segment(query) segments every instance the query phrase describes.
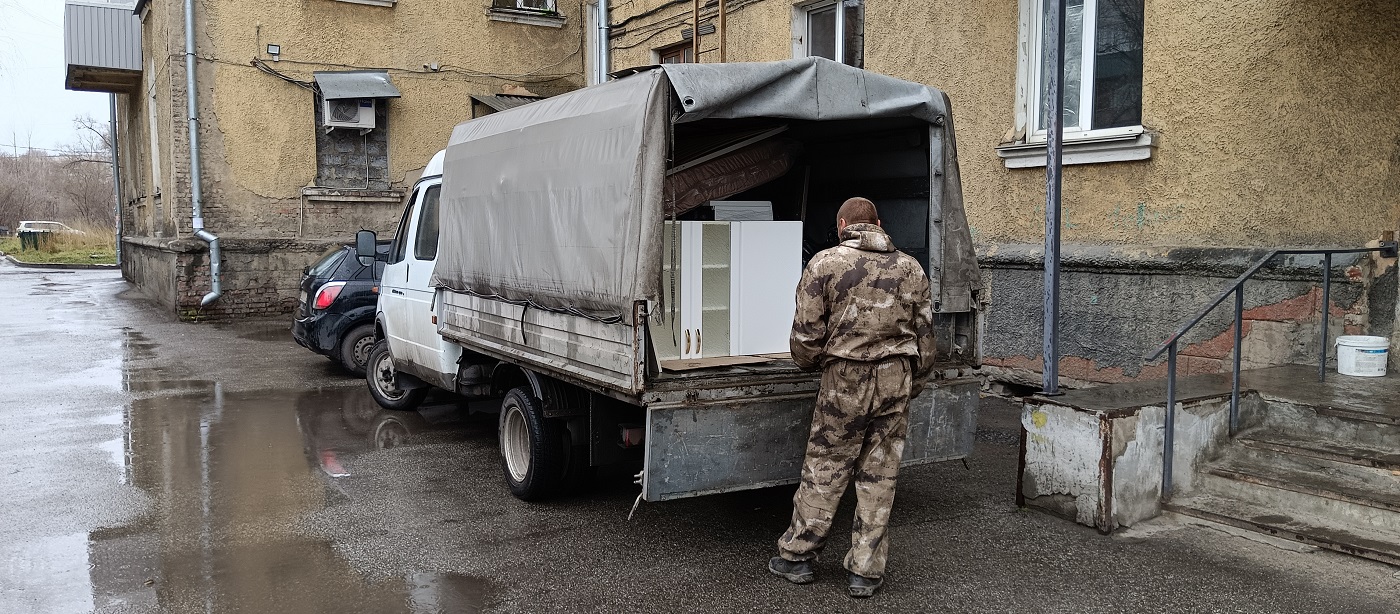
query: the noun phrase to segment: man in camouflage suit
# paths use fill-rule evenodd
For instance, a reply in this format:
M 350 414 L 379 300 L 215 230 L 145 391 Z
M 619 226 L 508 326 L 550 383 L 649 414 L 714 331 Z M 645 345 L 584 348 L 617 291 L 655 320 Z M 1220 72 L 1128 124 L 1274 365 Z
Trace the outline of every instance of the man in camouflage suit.
M 797 304 L 790 345 L 794 361 L 804 369 L 823 371 L 791 525 L 778 542 L 779 556 L 770 560 L 769 571 L 801 585 L 815 580 L 811 563 L 822 549 L 839 502 L 849 482 L 854 482 L 857 499 L 850 550 L 845 557 L 851 597 L 870 597 L 882 584 L 888 549 L 886 532 L 905 442 L 908 402 L 922 391 L 931 373 L 934 353 L 930 288 L 925 272 L 916 260 L 896 250 L 881 225 L 873 202 L 860 197 L 845 201 L 838 213 L 839 246 L 818 253 L 808 265 L 797 288 Z

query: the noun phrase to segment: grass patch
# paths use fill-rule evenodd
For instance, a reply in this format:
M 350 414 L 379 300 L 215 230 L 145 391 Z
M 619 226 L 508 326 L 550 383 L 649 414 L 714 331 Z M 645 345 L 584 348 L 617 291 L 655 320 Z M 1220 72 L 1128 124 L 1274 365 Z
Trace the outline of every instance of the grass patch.
M 112 229 L 92 228 L 82 228 L 86 234 L 55 234 L 42 244 L 40 249 L 22 249 L 19 237 L 0 238 L 0 251 L 13 257 L 19 261 L 32 264 L 116 264 L 115 241 Z

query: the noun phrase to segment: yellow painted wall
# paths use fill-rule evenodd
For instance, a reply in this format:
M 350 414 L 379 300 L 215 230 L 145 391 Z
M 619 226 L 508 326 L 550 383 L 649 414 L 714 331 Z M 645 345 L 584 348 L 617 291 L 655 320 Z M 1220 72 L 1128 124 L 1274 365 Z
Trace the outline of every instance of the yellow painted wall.
M 1210 245 L 1357 244 L 1400 226 L 1400 113 L 1396 112 L 1400 78 L 1400 15 L 1390 3 L 1372 0 L 1304 4 L 1279 0 L 1209 3 L 1180 0 L 1146 0 L 1143 123 L 1160 137 L 1151 160 L 1065 167 L 1065 241 L 1093 244 Z M 952 97 L 969 219 L 979 242 L 1040 242 L 1043 233 L 1044 169 L 1006 169 L 994 150 L 1014 124 L 1018 0 L 986 0 L 981 2 L 866 0 L 866 68 L 939 87 Z M 730 61 L 781 60 L 792 56 L 792 2 L 785 0 L 730 1 L 728 52 Z M 615 41 L 614 67 L 651 63 L 651 50 L 682 40 L 679 29 L 690 26 L 689 4 L 636 20 Z M 614 23 L 667 4 L 661 0 L 627 3 L 614 11 Z M 711 20 L 714 9 L 702 11 L 701 24 Z M 711 35 L 702 40 L 706 49 L 716 45 Z
M 488 20 L 489 0 L 415 0 L 384 7 L 331 0 L 224 0 L 214 3 L 197 3 L 202 164 L 206 214 L 211 229 L 248 237 L 293 235 L 303 187 L 313 185 L 317 176 L 313 93 L 249 65 L 255 56 L 294 80 L 312 81 L 312 71 L 387 69 L 403 97 L 387 101 L 390 180 L 401 189 L 415 180 L 430 157 L 444 147 L 454 125 L 471 117 L 470 94 L 498 94 L 506 84 L 519 85 L 541 95 L 556 94 L 583 86 L 582 17 L 578 3 L 560 2 L 566 21 L 562 28 Z M 153 0 L 152 15 L 144 29 L 147 58 L 156 57 L 159 74 L 173 69 L 175 84 L 161 83 L 159 88 L 178 97 L 174 109 L 160 109 L 181 132 L 184 128 L 182 12 L 179 2 Z M 162 147 L 163 158 L 178 148 L 179 167 L 187 167 L 182 133 L 176 146 Z M 132 129 L 144 110 L 144 101 L 128 102 Z M 265 51 L 266 44 L 281 45 L 281 61 L 273 63 Z M 439 64 L 439 72 L 425 68 L 424 64 Z M 167 20 L 174 25 L 174 32 L 164 32 Z M 180 192 L 188 209 L 187 186 Z M 182 209 L 184 223 L 187 227 L 189 212 Z

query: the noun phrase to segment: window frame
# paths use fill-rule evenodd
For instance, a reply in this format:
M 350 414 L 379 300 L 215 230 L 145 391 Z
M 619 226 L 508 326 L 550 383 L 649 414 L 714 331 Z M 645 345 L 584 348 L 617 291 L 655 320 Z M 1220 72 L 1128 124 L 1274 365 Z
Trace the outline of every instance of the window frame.
M 846 56 L 846 21 L 845 0 L 815 0 L 794 5 L 794 16 L 792 22 L 793 58 L 812 57 L 809 37 L 810 27 L 810 14 L 815 11 L 819 11 L 830 8 L 835 13 L 834 54 L 844 65 Z M 863 68 L 864 50 L 862 48 L 861 65 L 857 68 Z M 859 0 L 863 10 L 864 0 Z M 864 32 L 862 32 L 862 41 L 864 41 Z
M 654 49 L 655 57 L 654 59 L 656 64 L 666 64 L 665 59 L 669 56 L 679 53 L 682 59 L 676 63 L 695 63 L 693 52 L 694 46 L 690 40 L 686 40 L 681 42 Z
M 1022 104 L 1025 113 L 1026 143 L 1046 143 L 1048 139 L 1046 127 L 1040 126 L 1042 100 L 1040 86 L 1043 75 L 1043 35 L 1045 0 L 1021 0 L 1022 6 L 1029 5 L 1029 24 L 1024 24 L 1022 39 L 1027 72 L 1026 99 Z M 1086 117 L 1092 125 L 1094 95 L 1094 76 L 1098 22 L 1098 0 L 1083 0 L 1083 14 L 1086 20 L 1080 47 L 1080 114 L 1081 125 Z M 1133 126 L 1094 129 L 1091 125 L 1087 130 L 1081 126 L 1064 127 L 1064 141 L 1109 139 L 1141 135 L 1144 127 L 1140 124 Z
M 1041 56 L 1042 43 L 1040 39 L 1045 0 L 1019 0 L 1017 70 L 1014 125 L 1006 140 L 995 149 L 1008 168 L 1045 167 L 1048 132 L 1039 127 Z M 1065 147 L 1063 163 L 1067 165 L 1142 160 L 1149 159 L 1158 144 L 1158 135 L 1147 130 L 1141 122 L 1137 125 L 1096 129 L 1065 129 L 1063 136 Z M 1088 60 L 1081 68 L 1081 79 L 1089 75 L 1090 87 L 1081 87 L 1081 117 L 1086 113 L 1092 122 L 1093 62 Z M 1097 9 L 1099 0 L 1085 0 L 1087 13 L 1091 7 L 1094 12 L 1093 35 L 1087 33 L 1080 45 L 1093 45 L 1097 38 Z M 1090 101 L 1088 107 L 1083 107 L 1085 99 Z
M 420 261 L 435 261 L 437 257 L 441 231 L 440 220 L 440 212 L 441 184 L 437 183 L 426 187 L 418 204 L 414 217 L 416 218 L 413 251 L 413 259 Z M 425 225 L 431 204 L 431 213 L 434 217 L 432 228 L 431 254 L 425 255 L 425 246 L 429 246 L 426 241 Z
M 407 238 L 411 222 L 416 216 L 418 200 L 421 191 L 419 187 L 415 187 L 411 192 L 404 208 L 404 212 L 398 225 L 390 250 L 388 264 L 397 264 L 407 258 Z

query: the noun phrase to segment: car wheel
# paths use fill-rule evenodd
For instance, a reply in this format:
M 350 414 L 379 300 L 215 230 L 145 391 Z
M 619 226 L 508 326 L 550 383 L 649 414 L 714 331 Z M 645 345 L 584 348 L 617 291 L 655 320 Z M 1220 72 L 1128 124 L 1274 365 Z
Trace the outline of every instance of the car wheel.
M 339 344 L 338 353 L 338 360 L 342 366 L 356 376 L 361 376 L 365 375 L 370 352 L 375 343 L 374 337 L 375 333 L 373 324 L 366 324 L 353 328 L 343 336 Z
M 508 392 L 501 405 L 499 433 L 503 471 L 511 493 L 519 499 L 530 501 L 540 500 L 556 495 L 568 461 L 565 448 L 564 426 L 559 421 L 545 418 L 538 399 L 534 398 L 525 388 L 515 388 Z
M 413 410 L 422 402 L 428 391 L 426 387 L 407 389 L 398 388 L 397 376 L 386 340 L 381 340 L 373 345 L 367 362 L 366 377 L 369 389 L 376 402 L 386 410 Z

